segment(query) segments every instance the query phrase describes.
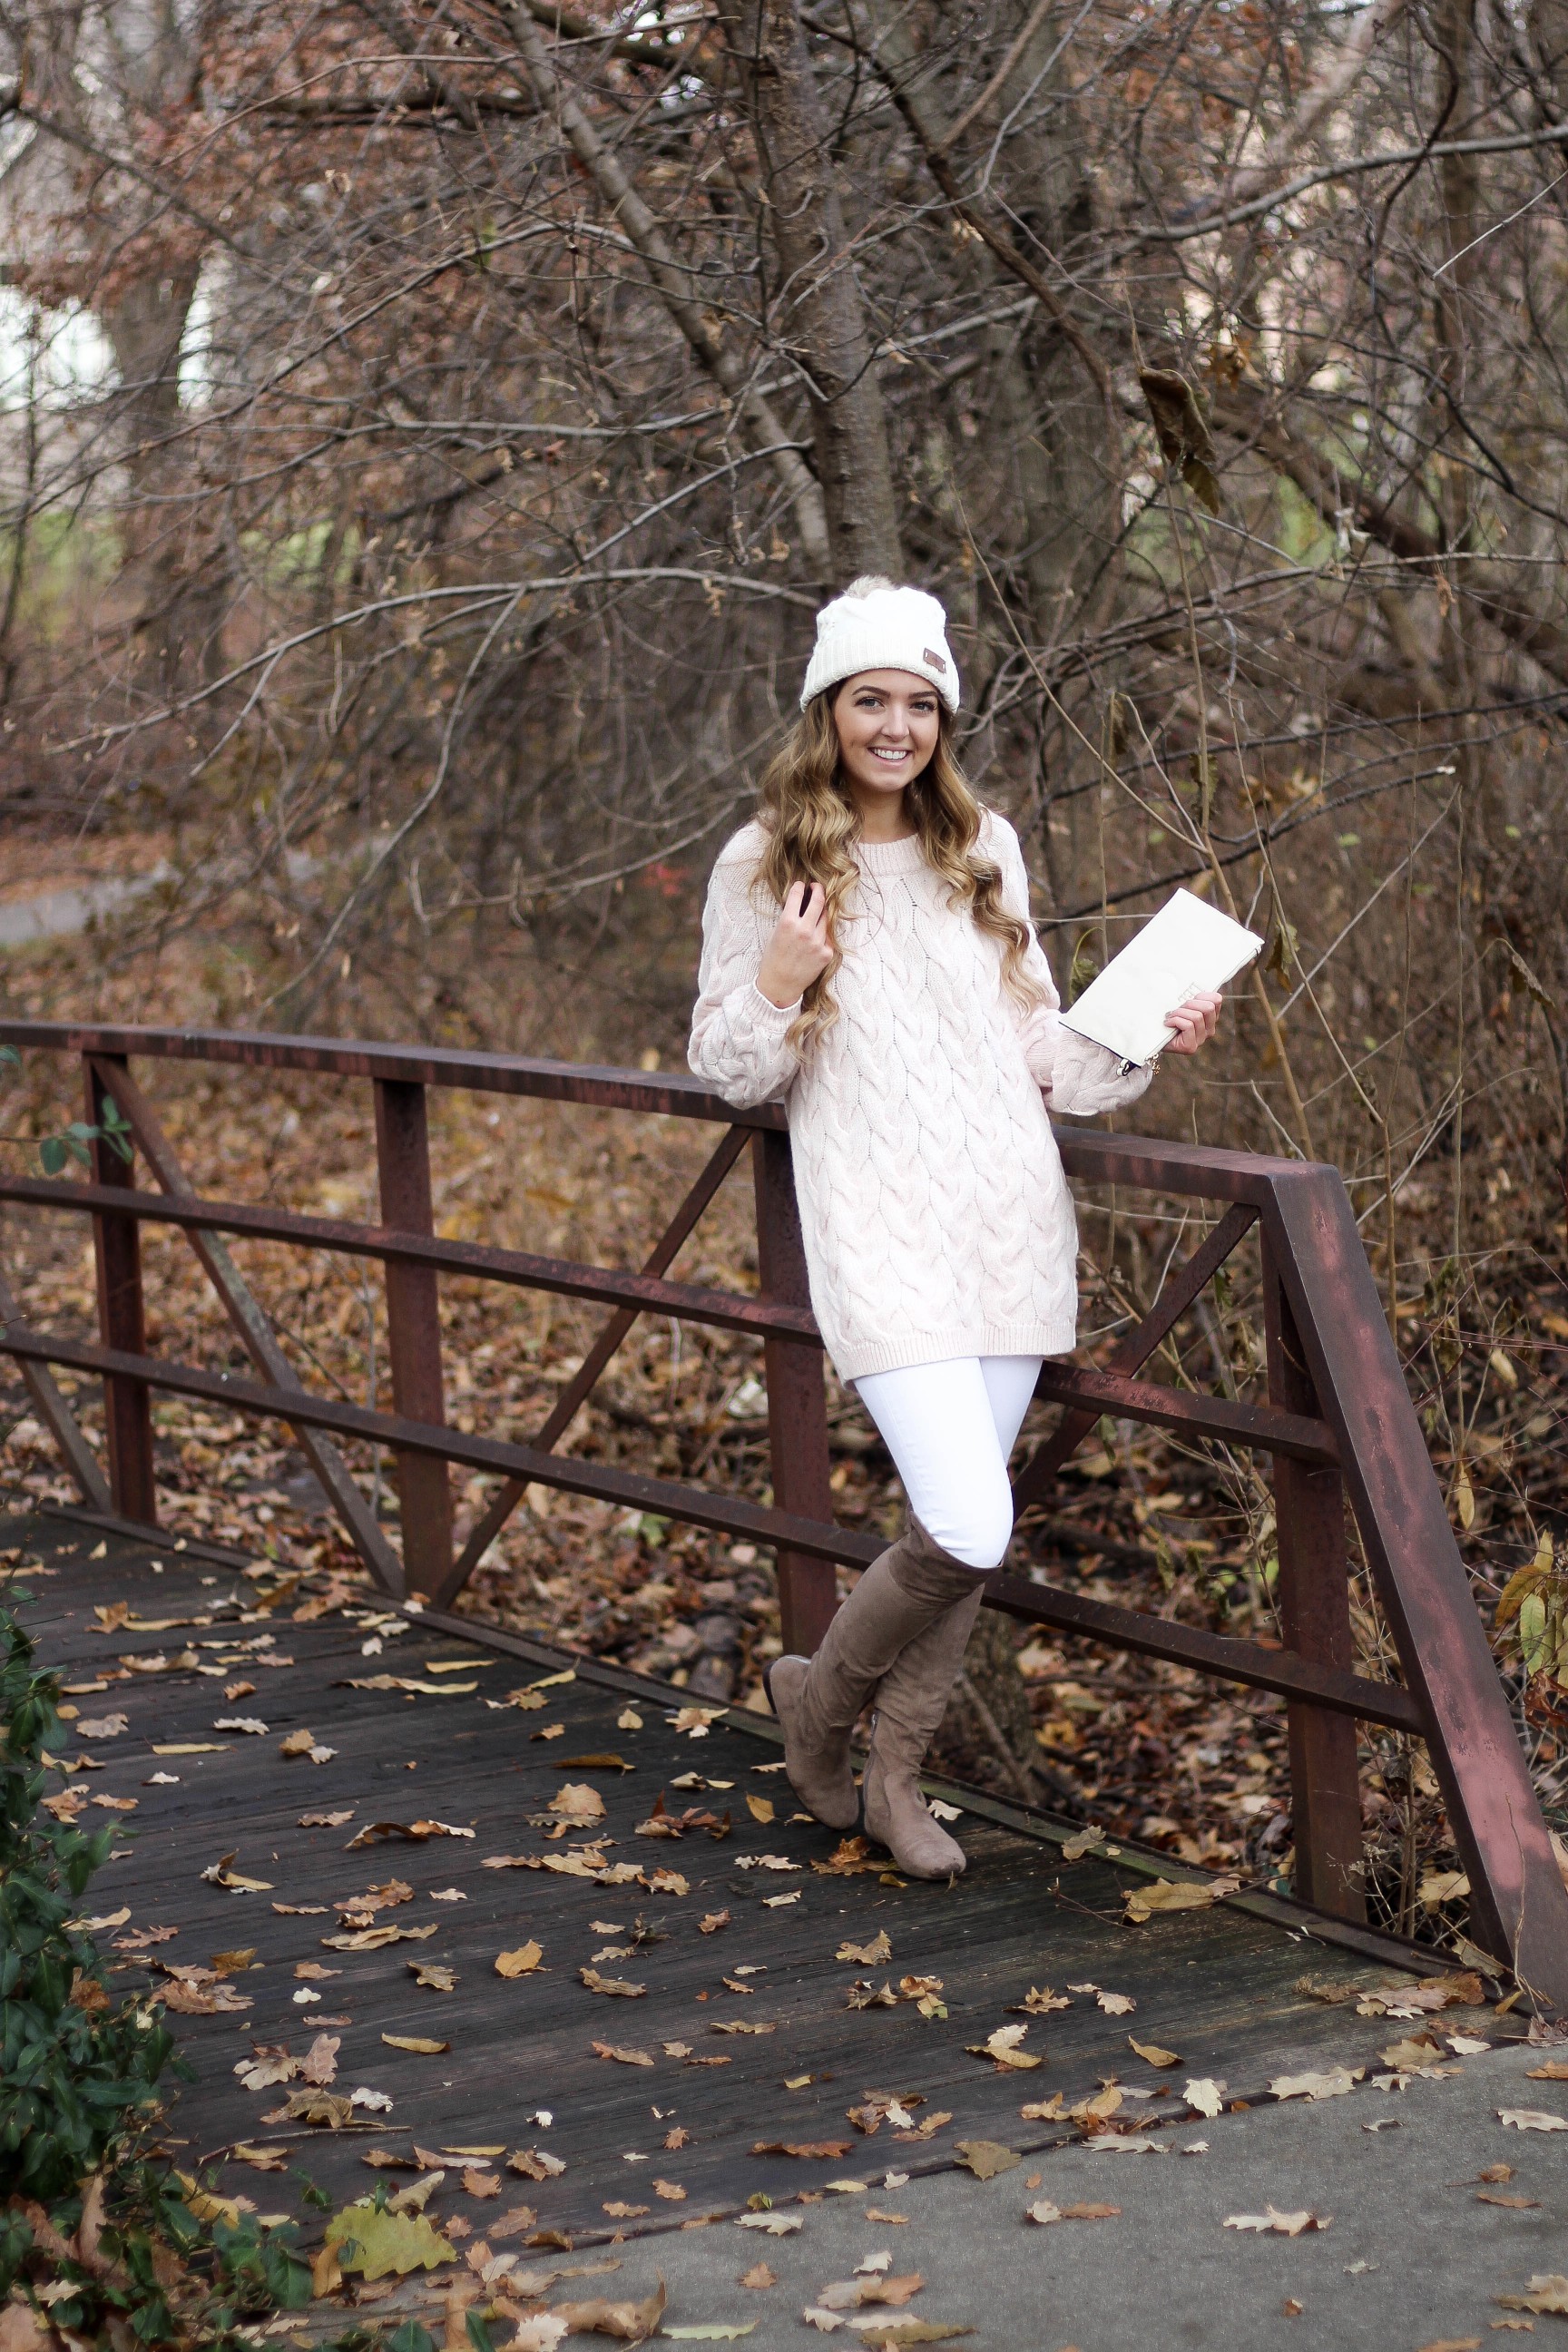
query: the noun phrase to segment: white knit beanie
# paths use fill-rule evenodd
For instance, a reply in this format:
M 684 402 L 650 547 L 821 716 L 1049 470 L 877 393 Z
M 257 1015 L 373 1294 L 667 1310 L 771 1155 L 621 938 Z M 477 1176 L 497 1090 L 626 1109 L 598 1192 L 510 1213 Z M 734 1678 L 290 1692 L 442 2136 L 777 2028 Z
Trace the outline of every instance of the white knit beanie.
M 929 679 L 952 712 L 959 709 L 960 688 L 957 669 L 946 638 L 946 614 L 939 600 L 912 587 L 896 585 L 881 576 L 867 575 L 854 581 L 846 592 L 820 610 L 816 617 L 816 640 L 799 699 L 803 709 L 819 694 L 864 671 L 896 668 Z

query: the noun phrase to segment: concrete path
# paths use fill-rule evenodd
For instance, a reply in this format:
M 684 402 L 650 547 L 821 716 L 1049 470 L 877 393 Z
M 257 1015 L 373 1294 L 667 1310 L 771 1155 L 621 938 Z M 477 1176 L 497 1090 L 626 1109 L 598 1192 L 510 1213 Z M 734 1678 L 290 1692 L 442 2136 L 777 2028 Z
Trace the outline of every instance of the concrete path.
M 1390 2094 L 1367 2088 L 1320 2104 L 1274 2104 L 1161 2135 L 1171 2153 L 1100 2156 L 1077 2147 L 1036 2158 L 984 2184 L 953 2172 L 807 2210 L 800 2231 L 778 2239 L 729 2223 L 626 2243 L 615 2274 L 559 2284 L 558 2296 L 643 2296 L 662 2272 L 669 2295 L 665 2329 L 754 2324 L 748 2352 L 816 2342 L 802 2311 L 869 2255 L 888 2252 L 894 2275 L 919 2270 L 928 2283 L 900 2316 L 971 2327 L 973 2352 L 1249 2351 L 1277 2344 L 1302 2352 L 1404 2352 L 1508 2343 L 1530 2315 L 1503 2310 L 1494 2298 L 1523 2290 L 1533 2273 L 1568 2273 L 1568 2137 L 1502 2126 L 1499 2107 L 1568 2113 L 1568 2084 L 1527 2080 L 1527 2069 L 1566 2053 L 1515 2048 L 1462 2061 L 1457 2076 Z M 1271 2206 L 1284 2214 L 1309 2209 L 1332 2223 L 1293 2238 L 1227 2231 L 1225 2219 Z M 1043 2197 L 1058 2205 L 1117 2204 L 1119 2218 L 1036 2226 L 1024 2209 Z M 1478 2174 L 1501 2163 L 1515 2167 L 1512 2179 L 1483 2185 L 1488 2195 L 1534 2200 L 1529 2210 L 1478 2201 Z M 1568 2319 L 1538 2316 L 1527 2332 L 1568 2347 Z M 740 2274 L 764 2261 L 778 2275 L 772 2289 L 742 2288 Z M 878 2339 L 847 2325 L 833 2333 L 839 2347 Z M 866 2207 L 909 2217 L 902 2226 L 868 2221 Z M 1177 2152 L 1205 2139 L 1206 2154 Z

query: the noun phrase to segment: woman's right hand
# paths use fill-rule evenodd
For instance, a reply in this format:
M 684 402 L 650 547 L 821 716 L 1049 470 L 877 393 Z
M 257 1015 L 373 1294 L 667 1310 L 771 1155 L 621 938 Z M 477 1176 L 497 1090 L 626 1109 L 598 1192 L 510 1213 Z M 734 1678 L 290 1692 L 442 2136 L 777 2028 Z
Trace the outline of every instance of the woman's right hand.
M 828 929 L 826 893 L 821 885 L 795 882 L 787 890 L 780 916 L 764 949 L 755 982 L 762 994 L 782 1011 L 794 1004 L 830 963 L 834 951 Z

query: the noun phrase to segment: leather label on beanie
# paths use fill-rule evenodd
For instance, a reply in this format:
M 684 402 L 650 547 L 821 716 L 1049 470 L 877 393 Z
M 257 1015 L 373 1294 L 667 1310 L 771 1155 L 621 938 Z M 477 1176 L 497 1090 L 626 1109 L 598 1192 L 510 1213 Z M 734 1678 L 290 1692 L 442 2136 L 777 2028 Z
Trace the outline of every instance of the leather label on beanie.
M 922 648 L 921 660 L 945 677 L 949 665 L 943 657 L 928 647 Z

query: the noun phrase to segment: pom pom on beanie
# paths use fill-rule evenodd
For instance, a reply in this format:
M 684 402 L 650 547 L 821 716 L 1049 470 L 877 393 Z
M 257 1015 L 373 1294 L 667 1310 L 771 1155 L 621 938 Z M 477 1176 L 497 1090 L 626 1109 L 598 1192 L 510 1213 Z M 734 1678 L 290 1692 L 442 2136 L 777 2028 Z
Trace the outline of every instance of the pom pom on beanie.
M 895 669 L 923 677 L 937 691 L 950 711 L 956 712 L 961 699 L 958 672 L 946 638 L 946 614 L 939 600 L 911 586 L 899 586 L 878 575 L 865 575 L 817 613 L 816 639 L 800 697 L 803 710 L 819 694 L 866 670 Z

